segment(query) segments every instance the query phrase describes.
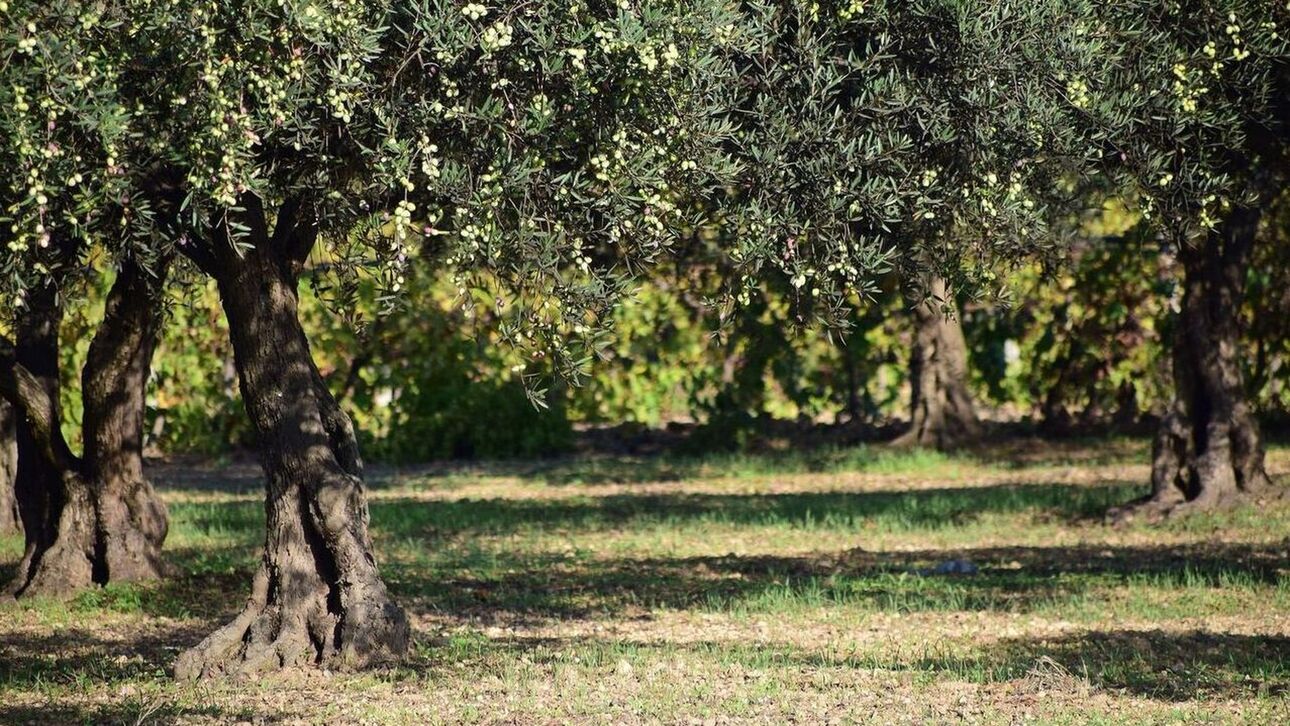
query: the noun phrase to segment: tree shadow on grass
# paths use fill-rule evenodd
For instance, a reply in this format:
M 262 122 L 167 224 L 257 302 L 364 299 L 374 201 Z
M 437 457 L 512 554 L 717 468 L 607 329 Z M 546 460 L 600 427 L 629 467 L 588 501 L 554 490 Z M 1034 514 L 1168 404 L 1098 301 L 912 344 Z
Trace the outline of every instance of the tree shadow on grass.
M 473 534 L 501 536 L 525 532 L 560 532 L 576 537 L 577 533 L 662 526 L 679 528 L 721 526 L 868 531 L 907 531 L 962 527 L 992 515 L 1032 512 L 1038 517 L 1070 522 L 1100 517 L 1107 507 L 1129 498 L 1136 488 L 1128 485 L 1072 486 L 1049 484 L 1004 484 L 980 487 L 871 492 L 807 492 L 756 494 L 656 493 L 546 499 L 469 499 L 428 501 L 408 497 L 386 498 L 370 501 L 371 529 L 377 537 L 424 540 L 429 550 L 441 539 Z M 251 501 L 180 503 L 171 508 L 174 521 L 198 535 L 213 535 L 254 545 L 263 540 L 263 504 Z
M 197 718 L 218 723 L 234 723 L 251 716 L 250 712 L 234 712 L 212 705 L 179 706 L 156 698 L 132 696 L 115 703 L 91 705 L 47 703 L 38 706 L 8 705 L 0 704 L 0 724 L 42 726 L 57 724 L 93 724 L 97 726 L 136 726 L 143 724 L 166 726 L 190 723 Z M 278 721 L 261 719 L 256 723 L 269 724 Z
M 1117 487 L 1075 487 L 1035 484 L 904 492 L 614 496 L 545 500 L 423 501 L 408 499 L 374 501 L 372 527 L 380 550 L 393 540 L 398 545 L 382 569 L 395 593 L 424 607 L 481 617 L 571 617 L 657 608 L 768 609 L 806 605 L 845 604 L 886 611 L 989 610 L 1016 612 L 1070 604 L 1093 588 L 1147 575 L 1162 587 L 1276 583 L 1290 564 L 1286 545 L 1092 546 L 974 548 L 878 553 L 857 550 L 800 557 L 598 558 L 471 547 L 472 536 L 551 531 L 576 542 L 580 531 L 627 530 L 659 524 L 682 529 L 717 524 L 817 529 L 823 539 L 832 531 L 876 531 L 961 526 L 987 514 L 1031 511 L 1057 518 L 1077 518 L 1121 497 Z M 200 543 L 166 552 L 182 573 L 157 585 L 122 588 L 123 598 L 113 599 L 113 588 L 86 596 L 85 609 L 111 608 L 172 617 L 221 618 L 237 610 L 246 594 L 263 535 L 263 509 L 257 502 L 220 502 L 175 506 L 172 513 L 187 531 L 216 534 L 220 545 Z M 980 568 L 980 575 L 950 578 L 918 576 L 947 561 L 966 559 Z
M 379 543 L 397 542 L 396 555 L 382 565 L 395 594 L 447 612 L 568 617 L 646 608 L 737 608 L 768 597 L 812 603 L 851 603 L 888 611 L 967 610 L 1025 611 L 1070 601 L 1092 588 L 1146 575 L 1164 587 L 1276 582 L 1289 563 L 1285 547 L 1220 544 L 1177 546 L 1090 546 L 974 548 L 891 553 L 846 552 L 805 557 L 717 557 L 682 559 L 599 558 L 470 547 L 473 536 L 552 532 L 576 542 L 580 532 L 643 529 L 655 524 L 682 529 L 713 524 L 817 529 L 823 539 L 831 531 L 894 531 L 962 526 L 988 514 L 1029 511 L 1059 519 L 1079 519 L 1123 498 L 1122 487 L 1077 487 L 1035 484 L 894 492 L 727 495 L 690 494 L 564 498 L 552 500 L 505 499 L 434 501 L 391 499 L 372 502 L 372 529 Z M 191 575 L 163 586 L 159 615 L 209 614 L 232 592 L 244 592 L 262 535 L 263 508 L 253 501 L 202 504 L 182 513 L 187 527 L 244 543 L 239 547 L 198 546 L 169 553 Z M 977 576 L 952 578 L 917 577 L 951 559 L 968 559 L 981 569 Z
M 800 556 L 739 556 L 672 558 L 578 558 L 549 554 L 490 554 L 487 566 L 450 556 L 431 562 L 393 558 L 383 563 L 382 571 L 394 595 L 413 612 L 436 612 L 481 622 L 539 622 L 550 618 L 642 617 L 657 609 L 719 612 L 780 613 L 835 606 L 875 612 L 1031 612 L 1082 608 L 1090 593 L 1124 585 L 1182 588 L 1266 587 L 1279 585 L 1290 562 L 1284 545 L 1209 544 L 1182 546 L 995 547 L 871 553 L 860 549 Z M 114 585 L 81 595 L 68 606 L 88 618 L 98 611 L 138 612 L 155 617 L 203 620 L 207 629 L 232 616 L 245 601 L 256 561 L 254 554 L 239 550 L 214 558 L 224 563 L 237 562 L 218 571 L 204 569 L 212 553 L 205 549 L 171 553 L 182 572 L 158 583 Z M 979 569 L 976 575 L 927 574 L 946 560 L 968 560 Z
M 177 703 L 171 695 L 137 687 L 141 683 L 169 680 L 168 672 L 178 651 L 194 644 L 207 633 L 207 625 L 152 625 L 145 634 L 121 640 L 104 639 L 89 629 L 70 627 L 48 634 L 0 631 L 0 691 L 53 691 L 40 705 L 0 703 L 0 724 L 67 724 L 82 723 L 105 724 L 177 724 L 191 722 L 194 718 L 230 723 L 252 717 L 251 711 L 229 709 L 207 703 Z M 75 697 L 59 698 L 59 691 L 73 695 L 87 688 L 112 688 L 119 685 L 123 688 L 100 702 L 76 702 Z
M 386 565 L 386 576 L 395 592 L 424 608 L 485 620 L 612 615 L 660 609 L 770 612 L 824 606 L 847 606 L 887 612 L 971 611 L 1031 612 L 1051 607 L 1077 606 L 1096 588 L 1146 583 L 1163 588 L 1216 588 L 1278 584 L 1289 562 L 1284 547 L 1231 544 L 1186 546 L 1052 547 L 1008 547 L 890 552 L 849 551 L 807 556 L 736 556 L 669 559 L 573 559 L 550 555 L 495 559 L 490 569 L 461 568 L 438 575 L 396 562 Z M 975 575 L 929 575 L 937 565 L 954 559 L 971 561 L 979 570 Z
M 163 625 L 153 624 L 142 634 L 123 640 L 106 639 L 87 629 L 75 627 L 63 628 L 47 635 L 19 631 L 0 633 L 0 687 L 35 687 L 43 684 L 74 686 L 84 680 L 100 683 L 113 683 L 158 676 L 167 669 L 179 649 L 196 644 L 206 633 L 207 627 L 200 625 Z
M 589 453 L 520 460 L 447 460 L 408 465 L 373 464 L 367 471 L 367 485 L 378 490 L 410 480 L 488 477 L 514 477 L 533 483 L 562 486 L 672 482 L 698 478 L 816 474 L 896 473 L 932 475 L 955 464 L 1010 470 L 1049 466 L 1095 466 L 1145 462 L 1144 440 L 1088 438 L 1050 440 L 1027 436 L 1007 436 L 997 439 L 986 439 L 953 455 L 930 451 L 892 449 L 881 444 L 796 446 L 786 439 L 784 449 L 741 453 L 721 451 L 697 453 L 665 448 L 647 454 Z M 149 476 L 164 488 L 245 493 L 262 489 L 262 472 L 253 458 L 244 456 L 223 462 L 180 457 L 172 461 L 148 461 Z
M 1178 633 L 1158 630 L 1099 630 L 1040 640 L 1010 639 L 987 651 L 985 659 L 1002 662 L 1005 670 L 1031 669 L 1038 658 L 1047 656 L 1073 675 L 1087 679 L 1093 686 L 1104 689 L 1120 689 L 1160 700 L 1231 699 L 1258 695 L 1280 697 L 1290 694 L 1290 638 L 1196 631 Z
M 847 669 L 931 675 L 945 679 L 986 684 L 1015 683 L 1030 690 L 1069 691 L 1082 697 L 1095 690 L 1113 690 L 1170 702 L 1282 697 L 1290 693 L 1290 638 L 1195 631 L 1127 630 L 1092 630 L 1050 638 L 1010 638 L 975 646 L 944 647 L 928 642 L 919 649 L 853 650 L 847 642 L 831 644 L 822 649 L 809 649 L 791 644 L 726 641 L 623 641 L 594 637 L 524 637 L 476 638 L 465 645 L 443 643 L 423 649 L 407 666 L 419 672 L 472 661 L 479 665 L 523 657 L 533 663 L 562 663 L 575 656 L 580 666 L 613 668 L 619 660 L 671 660 L 678 652 L 752 669 Z
M 524 529 L 595 530 L 665 523 L 682 527 L 711 522 L 743 526 L 857 528 L 874 527 L 891 530 L 924 529 L 963 526 L 988 515 L 1038 511 L 1059 520 L 1072 521 L 1100 517 L 1107 507 L 1137 492 L 1133 485 L 1080 486 L 1048 484 L 1006 484 L 980 487 L 871 492 L 813 492 L 750 494 L 618 494 L 607 496 L 548 499 L 506 499 L 423 501 L 410 498 L 379 499 L 370 503 L 373 530 L 399 537 L 468 532 L 508 534 Z

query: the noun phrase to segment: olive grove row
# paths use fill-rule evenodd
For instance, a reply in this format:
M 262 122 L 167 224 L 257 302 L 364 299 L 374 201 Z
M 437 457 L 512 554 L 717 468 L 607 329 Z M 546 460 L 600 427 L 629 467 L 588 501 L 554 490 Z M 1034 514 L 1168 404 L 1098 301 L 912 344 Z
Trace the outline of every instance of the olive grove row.
M 193 677 L 313 664 L 359 667 L 400 658 L 408 646 L 409 622 L 382 582 L 369 535 L 362 462 L 351 423 L 320 376 L 298 314 L 301 272 L 324 264 L 354 279 L 376 280 L 396 305 L 414 259 L 468 291 L 483 274 L 509 292 L 495 302 L 513 309 L 507 341 L 576 381 L 607 334 L 613 303 L 661 260 L 676 259 L 705 230 L 714 230 L 729 277 L 714 306 L 745 306 L 763 283 L 785 290 L 803 325 L 840 326 L 893 269 L 917 292 L 919 315 L 935 319 L 954 289 L 988 293 L 1009 264 L 1062 254 L 1064 221 L 1107 195 L 1131 200 L 1150 235 L 1175 250 L 1186 273 L 1175 356 L 1176 399 L 1155 441 L 1152 495 L 1133 509 L 1160 514 L 1219 504 L 1267 486 L 1260 435 L 1241 388 L 1237 310 L 1261 214 L 1284 188 L 1290 106 L 1290 6 L 1279 0 L 796 1 L 632 0 L 462 2 L 458 0 L 0 0 L 0 311 L 0 391 L 17 414 L 16 489 L 27 544 L 12 594 L 61 593 L 104 582 L 162 577 L 166 514 L 142 470 L 143 397 L 170 286 L 214 279 L 229 326 L 241 391 L 266 473 L 266 548 L 243 612 L 177 660 L 177 676 Z M 83 451 L 73 452 L 59 429 L 58 322 L 87 279 L 110 270 L 114 281 L 82 372 Z M 954 400 L 916 400 L 915 424 L 937 425 Z

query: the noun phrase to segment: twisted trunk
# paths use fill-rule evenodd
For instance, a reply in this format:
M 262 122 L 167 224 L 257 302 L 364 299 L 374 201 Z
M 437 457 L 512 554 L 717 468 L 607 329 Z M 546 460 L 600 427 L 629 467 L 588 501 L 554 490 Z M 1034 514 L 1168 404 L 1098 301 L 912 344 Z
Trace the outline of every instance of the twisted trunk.
M 19 414 L 16 427 L 18 459 L 15 487 L 26 545 L 15 577 L 5 591 L 16 596 L 31 594 L 61 594 L 92 584 L 92 510 L 84 480 L 80 476 L 80 462 L 69 451 L 60 429 L 58 362 L 58 331 L 63 312 L 56 287 L 47 284 L 28 293 L 25 312 L 16 319 L 14 345 L 4 341 L 0 379 L 6 397 Z
M 1109 512 L 1113 521 L 1125 521 L 1139 515 L 1156 518 L 1229 505 L 1261 492 L 1270 484 L 1264 465 L 1264 449 L 1259 429 L 1246 395 L 1240 364 L 1240 310 L 1244 297 L 1245 282 L 1260 215 L 1257 210 L 1242 209 L 1232 213 L 1220 229 L 1209 234 L 1203 244 L 1181 249 L 1179 255 L 1184 271 L 1184 290 L 1178 328 L 1173 343 L 1174 400 L 1162 418 L 1152 447 L 1152 493 L 1142 500 Z
M 15 486 L 17 471 L 17 462 L 16 415 L 12 406 L 5 399 L 0 399 L 0 535 L 22 532 Z
M 898 446 L 912 446 L 950 449 L 969 442 L 980 435 L 981 429 L 967 384 L 968 372 L 966 343 L 950 290 L 942 277 L 931 277 L 926 286 L 927 296 L 916 305 L 913 310 L 916 326 L 910 368 L 911 396 L 911 424 L 909 429 L 892 443 Z
M 234 620 L 179 657 L 174 670 L 179 678 L 252 673 L 263 670 L 310 665 L 357 668 L 400 658 L 408 647 L 409 627 L 403 611 L 390 599 L 372 554 L 361 464 L 352 426 L 326 387 L 316 367 L 298 317 L 298 267 L 312 245 L 312 232 L 297 227 L 290 209 L 280 211 L 275 234 L 269 235 L 263 213 L 252 199 L 246 223 L 254 248 L 237 254 L 226 234 L 201 255 L 199 264 L 216 279 L 229 324 L 245 407 L 257 434 L 266 481 L 266 535 L 264 553 L 246 606 Z
M 96 563 L 103 568 L 102 581 L 134 581 L 162 577 L 166 569 L 161 558 L 161 548 L 168 531 L 167 510 L 142 472 L 147 382 L 162 323 L 162 284 L 166 263 L 154 278 L 130 263 L 123 267 L 106 302 L 105 316 L 91 344 L 82 376 L 84 458 L 96 508 L 98 533 Z
M 17 343 L 0 351 L 0 390 L 23 413 L 17 426 L 18 461 L 16 491 L 27 546 L 16 577 L 6 590 L 15 596 L 64 595 L 95 584 L 150 579 L 163 575 L 160 549 L 168 528 L 165 509 L 142 475 L 144 389 L 160 323 L 158 285 L 137 268 L 128 264 L 120 273 L 106 303 L 105 317 L 91 344 L 83 375 L 86 450 L 83 459 L 74 456 L 60 431 L 58 364 L 58 328 L 62 312 L 57 292 L 51 285 L 34 292 L 16 328 Z

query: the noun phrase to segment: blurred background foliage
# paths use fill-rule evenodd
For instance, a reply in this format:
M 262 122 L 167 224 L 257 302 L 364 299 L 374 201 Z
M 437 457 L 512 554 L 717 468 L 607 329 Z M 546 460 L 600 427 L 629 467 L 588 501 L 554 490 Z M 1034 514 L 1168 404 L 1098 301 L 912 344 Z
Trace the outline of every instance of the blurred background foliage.
M 424 264 L 412 272 L 408 301 L 388 313 L 375 285 L 363 283 L 339 296 L 323 262 L 302 289 L 302 314 L 321 370 L 358 426 L 367 458 L 397 463 L 438 459 L 533 457 L 570 451 L 578 428 L 616 427 L 617 435 L 683 427 L 688 445 L 706 450 L 747 448 L 770 430 L 819 428 L 850 431 L 848 441 L 893 436 L 907 412 L 909 348 L 913 327 L 907 299 L 894 275 L 883 281 L 874 300 L 853 314 L 846 337 L 798 326 L 786 295 L 763 286 L 735 313 L 709 305 L 724 282 L 720 264 L 689 261 L 659 269 L 616 314 L 614 335 L 583 386 L 541 390 L 536 407 L 519 375 L 544 371 L 541 358 L 522 359 L 501 333 L 506 322 L 488 285 L 462 293 Z M 973 393 L 983 418 L 1055 435 L 1132 430 L 1148 422 L 1170 391 L 1167 345 L 1179 297 L 1177 264 L 1158 244 L 1142 235 L 1130 207 L 1112 200 L 1083 224 L 1086 240 L 1062 261 L 1026 265 L 1010 273 L 1003 300 L 958 300 L 970 355 Z M 148 446 L 153 453 L 218 455 L 251 446 L 225 325 L 213 283 L 193 283 L 173 285 L 166 335 L 156 355 L 148 400 Z M 1263 230 L 1276 242 L 1257 246 L 1262 256 L 1251 268 L 1245 313 L 1247 386 L 1264 419 L 1284 424 L 1290 402 L 1290 202 L 1282 199 Z M 66 433 L 77 446 L 81 421 L 78 373 L 111 278 L 102 276 L 80 282 L 93 288 L 89 303 L 70 309 L 64 322 L 64 416 Z

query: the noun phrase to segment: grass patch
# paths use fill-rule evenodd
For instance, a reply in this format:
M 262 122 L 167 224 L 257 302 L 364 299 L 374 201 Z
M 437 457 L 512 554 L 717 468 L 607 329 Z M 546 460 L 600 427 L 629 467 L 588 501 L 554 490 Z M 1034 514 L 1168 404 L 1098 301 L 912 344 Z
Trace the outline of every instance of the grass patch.
M 135 723 L 223 723 L 237 720 L 381 723 L 739 721 L 884 722 L 893 701 L 915 722 L 1039 720 L 1048 723 L 1285 722 L 1290 674 L 1290 503 L 1277 502 L 1154 526 L 1105 527 L 1100 514 L 1146 488 L 1141 441 L 1056 447 L 1008 444 L 956 456 L 865 447 L 758 455 L 508 463 L 437 471 L 378 471 L 372 480 L 371 526 L 385 579 L 417 624 L 413 657 L 396 668 L 361 674 L 314 674 L 253 684 L 179 684 L 166 675 L 176 653 L 235 612 L 247 595 L 263 538 L 264 506 L 240 478 L 169 485 L 164 471 L 157 478 L 173 519 L 167 550 L 177 576 L 160 583 L 112 585 L 65 600 L 0 604 L 0 722 Z M 0 568 L 12 568 L 22 550 L 19 537 L 0 538 Z M 1290 449 L 1271 453 L 1273 469 L 1290 469 Z

